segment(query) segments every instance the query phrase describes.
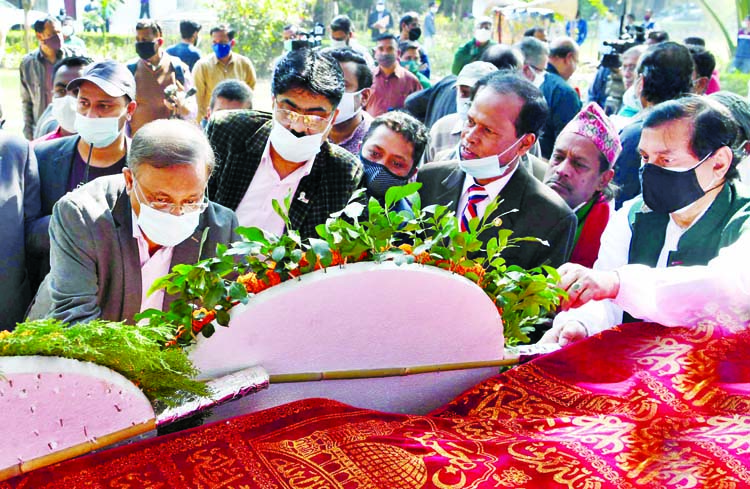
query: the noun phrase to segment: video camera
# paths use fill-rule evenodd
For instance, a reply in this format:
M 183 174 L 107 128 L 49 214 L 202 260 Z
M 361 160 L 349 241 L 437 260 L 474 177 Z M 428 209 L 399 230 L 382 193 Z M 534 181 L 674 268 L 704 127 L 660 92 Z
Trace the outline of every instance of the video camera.
M 312 31 L 308 32 L 297 32 L 297 39 L 293 40 L 291 49 L 294 50 L 313 48 L 320 46 L 325 34 L 325 26 L 321 23 L 316 23 L 313 27 Z
M 622 64 L 620 56 L 626 51 L 632 47 L 645 43 L 645 30 L 642 26 L 632 25 L 629 29 L 634 35 L 626 35 L 615 41 L 604 41 L 603 45 L 610 47 L 611 51 L 603 56 L 600 63 L 600 67 L 612 69 L 619 68 Z

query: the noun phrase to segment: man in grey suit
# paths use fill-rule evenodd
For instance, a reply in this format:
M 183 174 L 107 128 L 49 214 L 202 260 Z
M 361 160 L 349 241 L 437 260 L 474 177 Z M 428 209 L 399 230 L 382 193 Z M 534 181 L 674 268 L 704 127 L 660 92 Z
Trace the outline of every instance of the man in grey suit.
M 100 318 L 116 321 L 131 321 L 136 313 L 150 308 L 165 309 L 172 300 L 161 291 L 145 295 L 154 280 L 166 274 L 175 264 L 190 263 L 215 255 L 216 244 L 233 242 L 237 221 L 233 211 L 208 201 L 206 186 L 214 164 L 214 154 L 204 134 L 193 124 L 176 120 L 158 120 L 142 127 L 134 137 L 122 175 L 101 177 L 66 195 L 55 205 L 50 223 L 51 270 L 40 289 L 31 317 L 46 316 L 72 323 Z M 202 248 L 200 242 L 207 229 L 207 238 Z
M 540 90 L 519 75 L 494 72 L 477 81 L 459 145 L 459 160 L 427 164 L 418 172 L 418 180 L 424 184 L 420 192 L 423 205 L 439 204 L 450 205 L 460 218 L 463 229 L 472 217 L 482 217 L 489 203 L 496 198 L 502 201 L 491 218 L 499 217 L 502 213 L 513 212 L 502 217 L 502 227 L 512 229 L 514 237 L 535 237 L 545 241 L 549 244 L 527 242 L 504 251 L 503 256 L 509 264 L 530 268 L 546 264 L 556 267 L 567 261 L 573 246 L 576 227 L 576 218 L 573 212 L 557 194 L 532 176 L 518 161 L 534 144 L 548 114 L 547 105 Z M 487 242 L 496 232 L 489 230 L 479 237 Z
M 4 243 L 0 247 L 0 322 L 0 330 L 12 329 L 18 321 L 23 320 L 23 315 L 32 297 L 29 285 L 25 255 L 25 229 L 31 220 L 35 219 L 40 208 L 38 171 L 34 154 L 30 151 L 28 141 L 0 130 L 0 234 Z

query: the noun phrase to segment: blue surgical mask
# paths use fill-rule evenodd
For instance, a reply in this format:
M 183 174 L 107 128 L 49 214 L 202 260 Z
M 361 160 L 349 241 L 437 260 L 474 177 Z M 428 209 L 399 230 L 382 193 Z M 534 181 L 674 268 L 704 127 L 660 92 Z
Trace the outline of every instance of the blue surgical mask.
M 212 46 L 214 52 L 218 59 L 222 59 L 226 57 L 230 54 L 232 47 L 231 43 L 217 43 Z

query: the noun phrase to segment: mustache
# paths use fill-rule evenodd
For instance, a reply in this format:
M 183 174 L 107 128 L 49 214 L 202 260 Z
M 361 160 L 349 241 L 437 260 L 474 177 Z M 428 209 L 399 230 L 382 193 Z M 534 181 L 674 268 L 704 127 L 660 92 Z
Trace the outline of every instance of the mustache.
M 569 184 L 556 177 L 552 177 L 546 181 L 545 184 L 549 186 L 549 185 L 554 183 L 563 188 L 569 191 L 571 190 L 571 188 Z

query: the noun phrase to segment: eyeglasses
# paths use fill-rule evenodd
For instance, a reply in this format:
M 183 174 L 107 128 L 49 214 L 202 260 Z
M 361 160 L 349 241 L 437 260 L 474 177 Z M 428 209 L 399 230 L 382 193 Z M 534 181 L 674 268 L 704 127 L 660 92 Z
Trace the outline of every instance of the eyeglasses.
M 544 69 L 531 64 L 526 64 L 531 68 L 537 73 L 542 73 L 545 71 Z
M 207 190 L 205 190 L 200 202 L 191 202 L 180 204 L 176 204 L 169 202 L 158 201 L 154 202 L 149 201 L 142 192 L 140 192 L 143 197 L 142 201 L 139 195 L 137 180 L 133 179 L 133 185 L 135 192 L 136 198 L 141 205 L 145 205 L 157 211 L 166 213 L 182 215 L 181 214 L 201 213 L 206 210 L 209 204 L 207 194 Z
M 327 129 L 329 122 L 329 117 L 323 117 L 312 115 L 302 114 L 289 110 L 279 108 L 275 108 L 275 112 L 278 122 L 287 127 L 301 121 L 304 126 L 315 133 L 320 133 Z

